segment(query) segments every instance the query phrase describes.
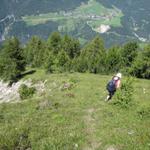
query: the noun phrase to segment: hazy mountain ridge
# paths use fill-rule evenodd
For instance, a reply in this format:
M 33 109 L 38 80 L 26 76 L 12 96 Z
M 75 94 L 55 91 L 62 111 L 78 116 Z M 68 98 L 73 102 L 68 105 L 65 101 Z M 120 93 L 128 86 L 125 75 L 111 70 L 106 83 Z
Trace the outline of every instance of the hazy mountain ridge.
M 20 17 L 20 16 L 36 14 L 40 13 L 44 13 L 57 11 L 62 10 L 71 10 L 75 8 L 81 4 L 81 2 L 85 2 L 89 0 L 78 0 L 74 1 L 66 0 L 54 0 L 56 1 L 48 0 L 25 0 L 27 1 L 21 0 L 2 0 L 1 3 L 0 10 L 1 14 L 0 15 L 0 19 L 1 19 L 7 16 L 6 15 L 14 13 L 16 17 Z

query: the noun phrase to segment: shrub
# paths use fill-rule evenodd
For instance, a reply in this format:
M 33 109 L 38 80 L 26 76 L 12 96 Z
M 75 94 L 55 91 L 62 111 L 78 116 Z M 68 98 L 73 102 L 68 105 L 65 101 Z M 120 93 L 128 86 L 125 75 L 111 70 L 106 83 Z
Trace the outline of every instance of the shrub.
M 132 86 L 133 80 L 130 78 L 129 78 L 123 83 L 122 84 L 121 89 L 119 89 L 114 97 L 115 100 L 114 105 L 116 105 L 120 106 L 124 108 L 128 108 L 132 103 L 132 100 L 133 90 L 134 92 L 133 88 L 133 84 Z
M 23 100 L 24 99 L 30 98 L 35 94 L 36 90 L 34 87 L 30 87 L 26 86 L 28 85 L 22 84 L 19 89 L 20 98 Z

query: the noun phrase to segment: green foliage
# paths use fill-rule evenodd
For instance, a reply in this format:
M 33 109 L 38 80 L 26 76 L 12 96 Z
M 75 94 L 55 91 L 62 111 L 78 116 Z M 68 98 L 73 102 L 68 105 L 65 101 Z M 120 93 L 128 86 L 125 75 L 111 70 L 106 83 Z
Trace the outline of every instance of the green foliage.
M 27 44 L 25 49 L 24 52 L 25 50 L 24 55 L 25 55 L 27 64 L 32 66 L 33 67 L 41 67 L 43 64 L 45 60 L 44 59 L 45 55 L 43 54 L 47 53 L 44 51 L 46 50 L 45 46 L 46 46 L 42 40 L 38 37 L 37 36 L 33 36 Z
M 37 90 L 33 87 L 28 87 L 27 85 L 23 84 L 22 84 L 19 89 L 20 98 L 23 100 L 28 98 L 32 98 L 36 91 Z
M 110 48 L 107 53 L 106 60 L 106 72 L 111 73 L 118 72 L 121 68 L 121 60 L 122 60 L 120 47 L 119 46 L 115 46 L 111 48 Z
M 58 54 L 62 47 L 62 40 L 61 36 L 59 32 L 53 32 L 48 39 L 47 44 L 48 48 L 51 50 L 53 50 L 51 51 L 55 54 Z
M 64 50 L 68 55 L 71 59 L 72 59 L 79 56 L 80 54 L 80 45 L 79 41 L 75 39 L 70 37 L 67 35 L 65 35 L 63 39 L 62 46 L 62 47 Z
M 54 73 L 54 72 L 60 72 L 64 70 L 61 70 L 64 66 L 60 66 L 63 61 L 63 58 L 60 57 L 61 60 L 60 61 L 62 61 L 62 62 L 59 62 L 59 61 L 57 57 L 58 55 L 54 54 L 52 51 L 49 52 L 46 59 L 45 59 L 45 64 L 44 64 L 44 67 L 45 68 L 47 73 Z M 59 64 L 60 63 L 60 65 Z M 61 68 L 61 67 L 63 67 Z M 63 56 L 62 56 L 63 57 Z
M 78 70 L 84 70 L 88 71 L 92 73 L 95 73 L 102 72 L 104 68 L 104 61 L 105 55 L 104 44 L 103 40 L 99 37 L 98 36 L 94 38 L 89 44 L 85 46 L 81 52 L 81 54 L 79 60 Z
M 22 47 L 21 49 L 19 41 L 17 38 L 13 38 L 11 39 L 6 40 L 3 46 L 2 52 L 0 54 L 0 67 L 1 71 L 0 76 L 1 78 L 7 81 L 13 81 L 17 80 L 18 76 L 22 73 L 21 72 L 25 70 L 25 66 L 26 64 L 24 59 Z
M 137 42 L 130 42 L 126 44 L 125 44 L 122 49 L 121 53 L 122 61 L 122 65 L 125 67 L 129 67 L 133 64 L 132 63 L 137 55 L 138 51 L 138 46 Z
M 78 72 L 82 72 L 82 73 L 87 71 L 88 69 L 87 63 L 87 59 L 85 58 L 84 57 L 84 53 L 82 50 L 81 53 L 80 57 L 77 58 L 73 60 L 74 70 Z M 84 59 L 83 60 L 83 58 L 84 58 Z
M 47 41 L 41 40 L 38 36 L 33 36 L 29 42 L 26 45 L 23 52 L 19 45 L 19 40 L 17 49 L 17 44 L 13 46 L 11 42 L 6 42 L 9 43 L 4 45 L 0 54 L 0 69 L 2 70 L 0 73 L 1 78 L 8 80 L 15 80 L 25 68 L 25 64 L 24 57 L 27 64 L 32 67 L 41 68 L 45 68 L 46 72 L 63 72 L 67 71 L 72 72 L 76 71 L 79 72 L 101 73 L 105 74 L 108 73 L 112 73 L 120 71 L 126 75 L 130 74 L 137 77 L 144 78 L 150 78 L 149 61 L 150 56 L 149 53 L 149 46 L 145 47 L 143 51 L 138 51 L 138 46 L 136 42 L 130 42 L 123 46 L 124 47 L 115 46 L 109 49 L 105 49 L 103 39 L 97 36 L 92 40 L 88 43 L 80 50 L 80 45 L 79 41 L 73 38 L 66 35 L 62 37 L 58 32 L 52 33 Z M 8 51 L 11 51 L 15 50 L 13 53 Z
M 60 71 L 63 72 L 67 69 L 67 64 L 69 61 L 69 57 L 64 50 L 61 50 L 58 54 L 57 58 L 58 62 L 57 63 L 57 67 L 60 68 Z
M 143 51 L 140 51 L 138 55 L 134 61 L 130 69 L 130 74 L 139 78 L 145 78 L 149 79 L 150 77 L 150 45 L 149 45 L 145 47 Z
M 133 96 L 132 98 L 133 94 L 133 90 L 134 92 L 133 85 L 133 79 L 129 78 L 123 83 L 122 84 L 121 89 L 120 89 L 117 91 L 115 96 L 114 97 L 114 103 L 112 104 L 119 106 L 123 108 L 127 108 L 131 106 L 133 102 Z

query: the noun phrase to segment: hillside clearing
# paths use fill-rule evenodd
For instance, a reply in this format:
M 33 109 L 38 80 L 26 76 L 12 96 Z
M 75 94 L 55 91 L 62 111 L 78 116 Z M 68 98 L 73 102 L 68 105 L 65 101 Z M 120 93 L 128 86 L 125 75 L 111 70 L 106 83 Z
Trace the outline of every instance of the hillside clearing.
M 150 146 L 150 128 L 149 126 L 150 122 L 148 114 L 148 110 L 145 116 L 141 118 L 139 114 L 143 107 L 150 105 L 149 97 L 150 81 L 146 80 L 135 79 L 134 84 L 135 91 L 134 94 L 134 105 L 128 109 L 122 109 L 110 103 L 106 103 L 104 100 L 106 96 L 105 86 L 110 77 L 110 76 L 87 74 L 72 73 L 72 74 L 65 73 L 61 74 L 45 74 L 43 70 L 39 70 L 35 73 L 27 76 L 23 80 L 31 79 L 35 82 L 47 80 L 46 85 L 47 91 L 41 95 L 16 103 L 4 103 L 0 105 L 0 149 L 16 149 L 57 150 L 71 150 L 75 149 L 84 150 L 111 150 L 109 149 L 118 150 L 149 150 Z M 71 88 L 63 88 L 66 83 L 73 85 Z

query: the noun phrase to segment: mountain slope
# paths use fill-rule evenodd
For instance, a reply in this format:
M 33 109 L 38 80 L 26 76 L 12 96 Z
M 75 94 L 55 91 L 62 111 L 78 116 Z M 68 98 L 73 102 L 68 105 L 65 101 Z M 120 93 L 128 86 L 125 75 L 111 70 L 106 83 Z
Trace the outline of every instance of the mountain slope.
M 33 80 L 34 83 L 41 81 L 46 81 L 45 86 L 47 90 L 39 96 L 35 95 L 32 99 L 27 99 L 16 103 L 0 104 L 0 149 L 34 149 L 38 150 L 53 149 L 61 150 L 72 149 L 77 149 L 81 150 L 88 149 L 92 150 L 99 149 L 106 150 L 111 149 L 134 150 L 132 149 L 143 150 L 149 150 L 149 137 L 150 129 L 149 125 L 150 121 L 148 108 L 146 112 L 146 106 L 149 106 L 149 93 L 150 85 L 148 80 L 135 79 L 134 86 L 135 90 L 133 94 L 134 98 L 133 103 L 134 105 L 130 106 L 129 109 L 123 109 L 112 104 L 113 101 L 109 103 L 104 101 L 106 94 L 105 85 L 111 77 L 91 74 L 81 74 L 77 73 L 71 74 L 45 74 L 43 70 L 38 70 L 35 74 L 29 75 L 23 78 Z M 69 84 L 73 84 L 73 88 L 67 89 L 63 88 L 65 83 Z M 125 77 L 121 80 L 124 81 Z
M 24 42 L 29 39 L 33 35 L 38 35 L 43 38 L 47 38 L 51 32 L 57 30 L 64 34 L 67 33 L 75 37 L 80 39 L 82 41 L 86 41 L 92 38 L 97 34 L 101 34 L 101 36 L 105 39 L 107 47 L 108 46 L 115 44 L 123 43 L 130 40 L 138 40 L 142 42 L 150 42 L 150 33 L 149 29 L 150 25 L 149 17 L 150 13 L 149 7 L 150 1 L 148 0 L 138 1 L 140 0 L 128 0 L 124 1 L 116 0 L 78 0 L 74 1 L 66 0 L 54 0 L 56 1 L 46 0 L 41 1 L 39 0 L 29 0 L 25 1 L 21 0 L 2 0 L 0 7 L 0 41 L 4 40 L 6 37 L 15 35 L 19 37 L 20 40 Z M 29 17 L 31 22 L 35 22 L 35 18 L 38 16 L 41 21 L 39 21 L 34 24 L 29 24 Z M 50 13 L 53 16 L 57 15 L 55 20 L 50 17 Z M 58 18 L 63 16 L 63 18 L 58 20 Z M 47 17 L 44 22 L 42 22 L 46 16 Z M 73 17 L 69 14 L 73 13 Z M 70 18 L 67 16 L 70 15 Z M 86 18 L 83 17 L 86 15 Z M 26 19 L 23 18 L 26 17 Z

